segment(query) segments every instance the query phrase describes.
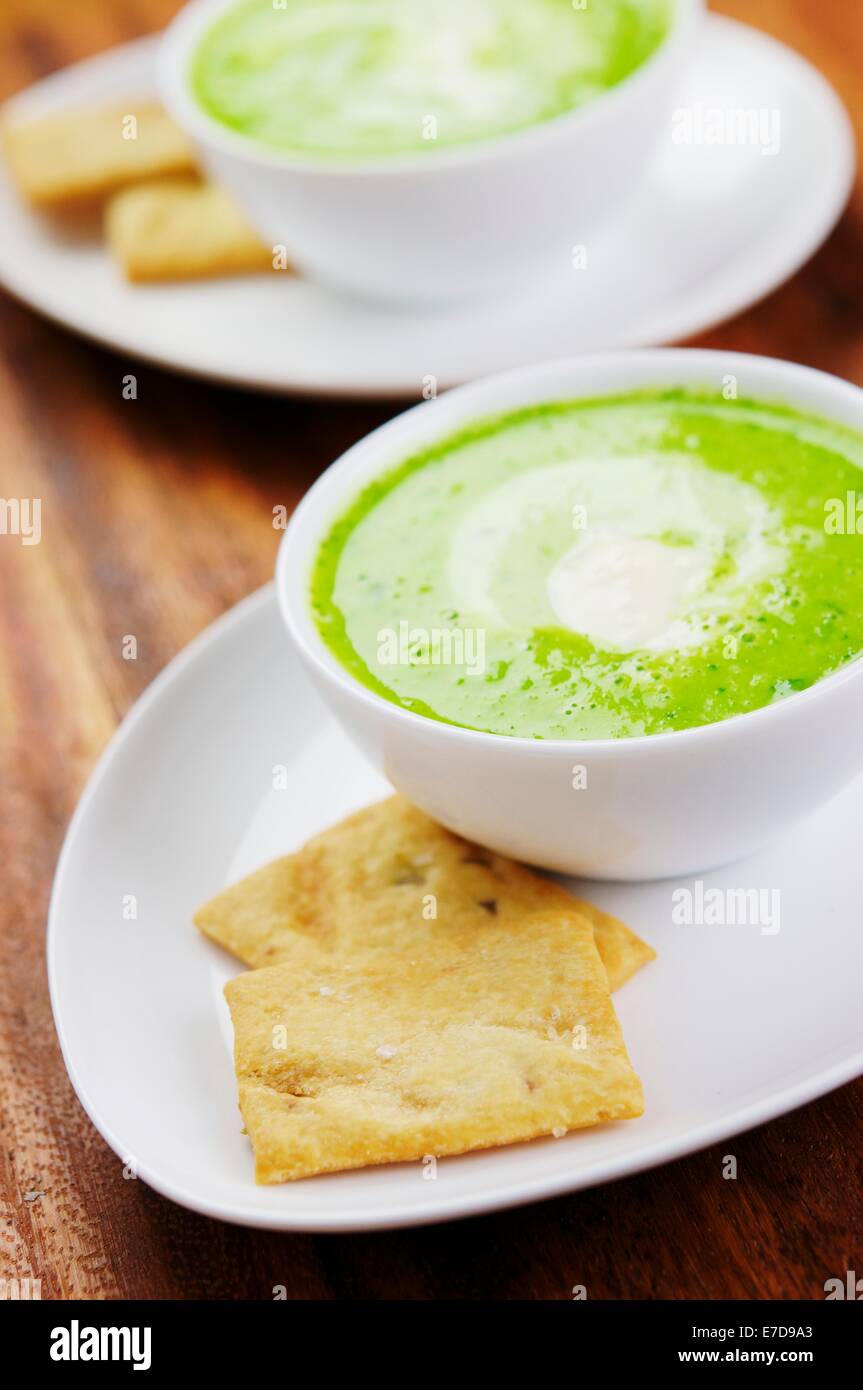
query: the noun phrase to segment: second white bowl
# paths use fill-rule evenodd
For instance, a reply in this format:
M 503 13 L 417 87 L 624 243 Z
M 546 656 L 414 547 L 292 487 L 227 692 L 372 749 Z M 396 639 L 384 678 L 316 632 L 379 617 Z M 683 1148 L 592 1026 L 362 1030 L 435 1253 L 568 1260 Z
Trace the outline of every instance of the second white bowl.
M 211 174 L 231 190 L 269 246 L 283 246 L 298 269 L 340 289 L 385 300 L 444 301 L 508 290 L 571 264 L 574 246 L 588 245 L 598 226 L 634 192 L 670 112 L 675 84 L 686 62 L 704 0 L 677 0 L 670 31 L 657 51 L 632 76 L 581 109 L 513 134 L 459 148 L 352 164 L 290 155 L 246 139 L 209 117 L 194 98 L 189 79 L 190 59 L 207 28 L 237 0 L 192 0 L 167 30 L 161 52 L 159 82 L 163 103 L 196 146 Z

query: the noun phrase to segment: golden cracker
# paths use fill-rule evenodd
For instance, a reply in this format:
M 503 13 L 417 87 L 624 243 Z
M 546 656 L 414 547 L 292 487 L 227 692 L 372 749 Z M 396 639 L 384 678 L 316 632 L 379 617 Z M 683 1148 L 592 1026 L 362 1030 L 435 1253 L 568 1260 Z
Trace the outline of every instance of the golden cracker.
M 588 916 L 614 990 L 655 953 L 622 923 L 590 905 L 574 900 L 562 886 L 503 856 L 481 848 L 444 829 L 399 795 L 365 808 L 313 838 L 300 852 L 275 860 L 217 895 L 197 912 L 194 921 L 203 932 L 252 967 L 277 963 L 298 938 L 350 958 L 362 951 L 422 951 L 440 940 L 468 938 L 496 923 L 516 921 L 543 908 Z
M 288 947 L 281 964 L 241 975 L 225 986 L 235 1031 L 235 1061 L 243 1119 L 255 1153 L 257 1182 L 274 1183 L 337 1170 L 462 1153 L 640 1115 L 644 1106 L 641 1085 L 629 1061 L 589 922 L 549 907 L 527 916 L 490 922 L 482 937 L 411 957 L 374 955 L 353 963 Z
M 163 180 L 124 190 L 113 197 L 108 204 L 105 217 L 106 240 L 128 279 L 139 282 L 191 279 L 272 269 L 272 252 L 265 247 L 229 194 L 220 187 L 191 180 Z
M 593 927 L 598 950 L 608 975 L 610 987 L 614 992 L 628 981 L 640 969 L 656 957 L 656 951 L 619 919 L 580 898 L 570 898 L 571 908 L 590 922 Z
M 8 163 L 23 194 L 35 205 L 48 209 L 101 199 L 123 186 L 163 176 L 192 173 L 196 166 L 193 150 L 180 130 L 157 103 L 150 101 L 131 101 L 122 106 L 64 111 L 32 121 L 4 123 L 1 140 Z

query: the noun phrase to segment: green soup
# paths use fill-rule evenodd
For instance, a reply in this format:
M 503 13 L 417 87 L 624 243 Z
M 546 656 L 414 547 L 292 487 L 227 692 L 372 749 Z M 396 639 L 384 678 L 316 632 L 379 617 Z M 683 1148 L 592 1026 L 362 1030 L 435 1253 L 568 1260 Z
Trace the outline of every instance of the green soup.
M 619 83 L 646 60 L 667 33 L 672 0 L 588 0 L 584 9 L 570 0 L 283 0 L 247 0 L 220 18 L 204 37 L 193 58 L 191 80 L 198 101 L 214 119 L 263 144 L 287 151 L 340 158 L 385 156 L 453 146 L 506 134 L 568 112 Z
M 492 733 L 537 738 L 593 739 L 655 734 L 710 723 L 784 699 L 855 659 L 863 647 L 863 437 L 825 421 L 772 405 L 683 392 L 657 392 L 535 407 L 482 422 L 406 461 L 365 489 L 334 525 L 317 552 L 310 599 L 323 640 L 348 672 L 387 700 L 425 716 Z

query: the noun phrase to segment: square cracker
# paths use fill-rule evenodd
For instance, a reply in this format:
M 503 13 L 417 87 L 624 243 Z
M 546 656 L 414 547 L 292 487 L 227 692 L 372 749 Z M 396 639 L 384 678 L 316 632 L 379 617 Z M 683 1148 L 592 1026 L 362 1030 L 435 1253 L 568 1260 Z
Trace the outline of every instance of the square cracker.
M 235 1031 L 235 1058 L 241 1113 L 255 1152 L 257 1182 L 275 1183 L 329 1171 L 466 1152 L 636 1116 L 643 1111 L 642 1087 L 629 1061 L 589 922 L 552 908 L 515 920 L 489 924 L 481 940 L 409 957 L 376 955 L 351 964 L 322 954 L 312 961 L 302 947 L 278 965 L 240 975 L 225 986 Z
M 505 857 L 479 847 L 446 830 L 399 795 L 367 807 L 312 839 L 297 853 L 273 861 L 211 899 L 195 915 L 196 926 L 253 968 L 275 964 L 294 948 L 297 938 L 351 958 L 361 951 L 389 953 L 427 949 L 439 941 L 468 939 L 495 923 L 516 921 L 543 908 L 583 915 L 591 922 L 612 989 L 617 988 L 656 953 L 620 921 L 572 897 L 558 884 Z
M 132 101 L 123 106 L 65 111 L 29 122 L 4 123 L 3 145 L 10 168 L 22 192 L 33 204 L 48 209 L 101 199 L 122 186 L 162 176 L 192 173 L 196 166 L 192 147 L 161 106 L 151 101 Z
M 157 181 L 125 190 L 112 197 L 104 214 L 107 242 L 129 281 L 148 282 L 209 277 L 272 269 L 272 251 L 265 247 L 229 194 L 223 188 L 190 179 Z
M 643 966 L 656 958 L 656 951 L 619 919 L 582 899 L 570 898 L 571 908 L 590 922 L 593 927 L 598 950 L 608 975 L 611 990 L 615 991 L 628 981 Z

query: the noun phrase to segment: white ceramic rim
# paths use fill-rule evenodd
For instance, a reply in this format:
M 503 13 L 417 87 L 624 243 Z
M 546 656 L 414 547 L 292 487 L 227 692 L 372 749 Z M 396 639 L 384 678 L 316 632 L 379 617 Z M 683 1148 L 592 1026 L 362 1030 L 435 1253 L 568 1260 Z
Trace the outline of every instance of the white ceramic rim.
M 711 723 L 669 732 L 616 739 L 586 740 L 542 739 L 490 733 L 432 719 L 405 709 L 370 690 L 343 668 L 324 642 L 314 622 L 308 598 L 309 564 L 318 546 L 310 542 L 299 585 L 294 557 L 307 519 L 327 497 L 331 504 L 315 527 L 316 543 L 378 470 L 363 468 L 380 449 L 386 456 L 378 469 L 383 475 L 395 465 L 391 453 L 395 445 L 403 458 L 456 430 L 468 418 L 479 420 L 506 411 L 509 389 L 564 375 L 574 378 L 571 392 L 550 391 L 548 401 L 579 399 L 579 375 L 608 374 L 608 387 L 586 392 L 590 397 L 615 394 L 617 378 L 620 389 L 694 385 L 730 373 L 740 376 L 749 371 L 752 399 L 794 407 L 863 434 L 863 389 L 830 374 L 803 365 L 747 353 L 671 348 L 588 354 L 494 375 L 449 391 L 434 402 L 424 402 L 400 414 L 358 442 L 330 465 L 303 498 L 289 520 L 277 557 L 276 586 L 282 618 L 298 648 L 320 677 L 336 684 L 357 701 L 410 725 L 433 726 L 457 745 L 480 742 L 520 749 L 528 757 L 554 756 L 575 746 L 589 754 L 624 759 L 628 749 L 653 750 L 660 756 L 671 740 L 675 743 L 730 739 L 757 719 L 764 725 L 794 717 L 803 704 L 826 698 L 837 687 L 855 680 L 863 686 L 863 655 L 804 690 L 775 703 Z M 454 423 L 453 411 L 473 398 L 484 401 L 496 396 L 498 408 L 489 401 Z M 438 429 L 432 424 L 441 405 L 451 402 Z M 626 380 L 632 371 L 641 377 L 640 382 Z M 812 405 L 811 396 L 823 398 L 822 404 Z
M 609 106 L 625 100 L 634 100 L 657 64 L 673 62 L 681 46 L 689 42 L 695 23 L 704 13 L 704 0 L 671 0 L 673 9 L 668 31 L 654 52 L 624 80 L 577 109 L 518 130 L 457 146 L 424 151 L 420 154 L 368 157 L 349 160 L 282 151 L 239 134 L 209 115 L 193 96 L 189 76 L 190 61 L 195 48 L 208 29 L 228 10 L 239 7 L 241 0 L 190 0 L 165 30 L 158 57 L 157 84 L 164 103 L 191 137 L 260 167 L 327 177 L 331 175 L 361 179 L 376 175 L 428 175 L 466 165 L 491 162 L 518 152 L 528 153 L 562 131 L 579 127 L 587 132 L 603 118 Z

